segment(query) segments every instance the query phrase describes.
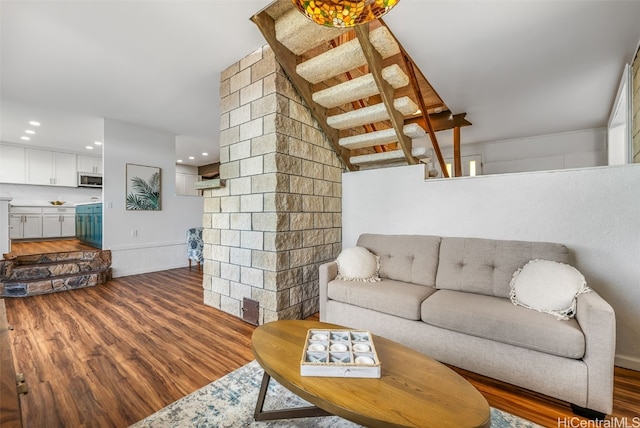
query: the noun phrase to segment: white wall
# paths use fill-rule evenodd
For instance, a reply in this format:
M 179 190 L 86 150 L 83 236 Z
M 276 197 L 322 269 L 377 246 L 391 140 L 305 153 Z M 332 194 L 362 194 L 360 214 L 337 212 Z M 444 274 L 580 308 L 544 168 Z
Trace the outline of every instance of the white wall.
M 114 276 L 123 276 L 187 266 L 188 262 L 186 255 L 186 230 L 191 227 L 202 225 L 203 199 L 175 195 L 175 136 L 166 132 L 119 121 L 105 119 L 103 152 L 105 184 L 104 188 L 103 229 L 103 248 L 112 250 L 112 266 Z M 126 163 L 161 167 L 161 211 L 126 211 L 125 206 L 125 167 Z
M 586 277 L 589 285 L 603 296 L 615 309 L 617 320 L 617 364 L 640 371 L 640 196 L 640 165 L 607 167 L 424 181 L 424 166 L 417 165 L 347 173 L 343 174 L 343 247 L 354 246 L 360 233 L 407 234 L 421 234 L 555 242 L 566 244 L 575 254 L 575 265 Z
M 578 168 L 607 165 L 606 129 L 602 128 L 500 141 L 471 144 L 464 144 L 464 127 L 461 131 L 461 156 L 482 155 L 483 175 Z M 443 155 L 447 160 L 453 157 L 450 132 L 437 133 L 441 146 Z M 420 140 L 419 145 L 430 144 Z M 437 160 L 434 159 L 434 165 L 437 166 Z

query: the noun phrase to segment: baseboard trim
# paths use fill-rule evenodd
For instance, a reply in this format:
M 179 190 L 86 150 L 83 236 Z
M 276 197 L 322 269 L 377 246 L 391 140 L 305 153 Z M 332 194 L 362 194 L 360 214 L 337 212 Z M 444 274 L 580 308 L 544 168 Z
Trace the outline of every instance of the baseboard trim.
M 615 357 L 615 365 L 625 368 L 637 371 L 640 371 L 640 358 L 617 354 Z
M 139 249 L 157 248 L 170 246 L 181 245 L 186 248 L 186 240 L 184 241 L 175 241 L 153 242 L 141 243 L 133 244 L 129 244 L 110 246 L 107 249 L 114 251 L 141 250 Z

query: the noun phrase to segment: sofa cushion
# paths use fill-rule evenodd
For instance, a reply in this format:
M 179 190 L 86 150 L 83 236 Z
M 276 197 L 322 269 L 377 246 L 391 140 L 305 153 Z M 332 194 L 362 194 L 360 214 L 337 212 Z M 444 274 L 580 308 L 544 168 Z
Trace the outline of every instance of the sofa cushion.
M 373 282 L 381 281 L 378 275 L 379 265 L 379 257 L 373 254 L 364 247 L 350 247 L 342 250 L 336 260 L 338 267 L 338 272 L 337 279 L 350 281 Z
M 435 288 L 386 279 L 379 282 L 371 283 L 353 282 L 336 279 L 328 283 L 327 294 L 329 299 L 393 315 L 411 320 L 420 320 L 421 304 L 428 296 L 435 292 Z
M 364 234 L 359 237 L 357 245 L 364 247 L 380 257 L 380 277 L 426 286 L 434 287 L 436 282 L 436 274 L 438 267 L 438 259 L 439 247 L 441 238 L 436 236 Z
M 552 243 L 497 240 L 473 238 L 466 238 L 444 237 L 440 245 L 439 263 L 437 269 L 436 288 L 483 294 L 505 298 L 510 297 L 510 283 L 514 272 L 533 259 L 542 259 L 551 260 L 563 263 L 569 263 L 569 251 L 564 245 Z
M 511 283 L 511 300 L 514 304 L 545 313 L 553 315 L 559 320 L 566 320 L 573 317 L 576 311 L 576 301 L 579 294 L 590 291 L 586 284 L 584 276 L 576 269 L 569 265 L 552 261 L 537 259 L 531 261 L 514 273 Z
M 579 359 L 583 357 L 585 352 L 585 338 L 576 320 L 560 321 L 545 314 L 514 305 L 507 299 L 471 293 L 447 290 L 439 290 L 423 302 L 421 309 L 422 321 L 434 326 L 474 336 L 488 339 L 568 358 Z

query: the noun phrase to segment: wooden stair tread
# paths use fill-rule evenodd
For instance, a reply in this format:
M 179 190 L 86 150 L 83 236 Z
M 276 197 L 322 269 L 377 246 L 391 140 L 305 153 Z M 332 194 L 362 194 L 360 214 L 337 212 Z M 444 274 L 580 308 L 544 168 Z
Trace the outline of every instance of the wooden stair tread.
M 318 83 L 365 65 L 367 61 L 360 44 L 357 39 L 353 39 L 297 65 L 296 70 L 297 74 L 310 83 Z M 382 26 L 370 32 L 370 42 L 384 59 L 399 53 L 400 49 L 394 38 L 386 27 Z
M 383 130 L 360 134 L 354 136 L 342 138 L 339 141 L 340 146 L 351 149 L 370 147 L 381 145 L 385 145 L 397 141 L 397 136 L 394 128 L 390 128 Z M 410 124 L 403 127 L 403 133 L 407 136 L 414 139 L 423 137 L 427 133 L 418 124 Z
M 358 100 L 367 98 L 379 94 L 379 90 L 371 73 L 365 75 L 330 87 L 316 92 L 312 94 L 312 100 L 316 103 L 326 108 L 336 107 L 342 105 Z M 386 81 L 395 89 L 409 85 L 409 78 L 397 64 L 393 64 L 383 69 L 382 74 Z
M 328 117 L 327 122 L 330 126 L 336 129 L 342 130 L 382 121 L 389 119 L 389 115 L 385 105 L 382 102 L 374 105 L 352 110 L 348 112 Z M 406 117 L 418 111 L 418 106 L 408 97 L 402 97 L 394 99 L 394 108 Z
M 355 165 L 363 166 L 381 164 L 386 164 L 402 162 L 405 158 L 404 153 L 400 150 L 393 150 L 391 151 L 361 155 L 351 157 L 350 161 Z M 412 150 L 412 155 L 416 158 L 420 159 L 424 161 L 431 158 L 430 154 L 430 150 L 425 147 L 414 147 Z

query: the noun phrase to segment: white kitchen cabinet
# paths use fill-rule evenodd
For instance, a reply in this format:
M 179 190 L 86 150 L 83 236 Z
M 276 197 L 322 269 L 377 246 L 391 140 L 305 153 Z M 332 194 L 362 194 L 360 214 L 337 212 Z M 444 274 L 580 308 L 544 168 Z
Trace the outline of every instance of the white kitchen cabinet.
M 26 148 L 27 168 L 27 184 L 47 185 L 51 185 L 73 187 L 77 187 L 76 155 L 72 154 L 52 151 Z
M 53 237 L 64 237 L 75 236 L 75 215 L 42 214 L 42 237 L 46 238 Z
M 11 206 L 9 218 L 10 226 L 10 239 L 17 239 L 44 238 L 65 237 L 71 237 L 75 236 L 75 207 L 45 207 Z
M 10 214 L 10 238 L 13 239 L 42 238 L 42 214 Z
M 77 171 L 79 172 L 102 173 L 102 158 L 93 156 L 77 155 Z
M 76 154 L 54 152 L 54 185 L 61 186 L 76 187 L 77 185 Z
M 46 238 L 53 237 L 64 237 L 75 236 L 75 208 L 59 207 L 54 208 L 42 208 L 42 237 Z
M 5 183 L 12 183 L 21 184 L 25 183 L 26 176 L 25 171 L 25 148 L 21 147 L 1 144 L 0 147 L 0 182 Z

